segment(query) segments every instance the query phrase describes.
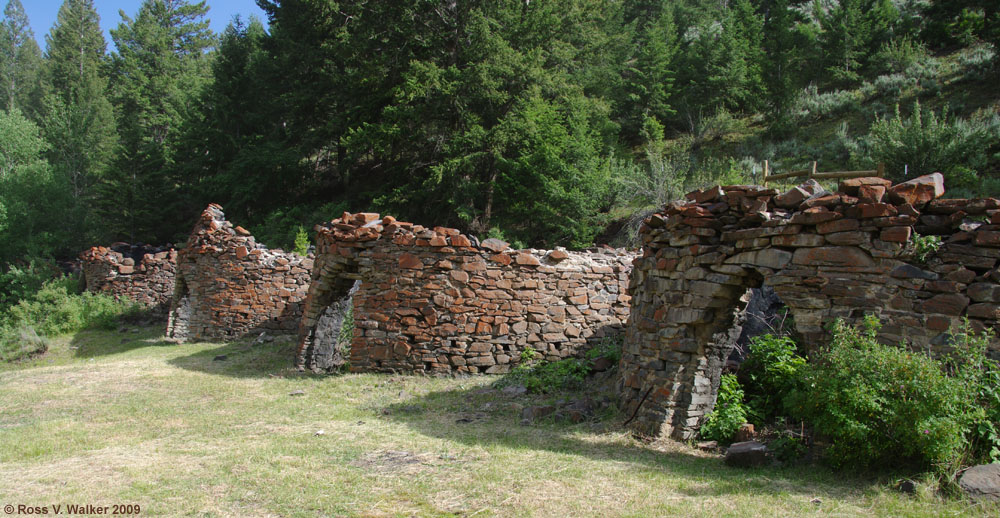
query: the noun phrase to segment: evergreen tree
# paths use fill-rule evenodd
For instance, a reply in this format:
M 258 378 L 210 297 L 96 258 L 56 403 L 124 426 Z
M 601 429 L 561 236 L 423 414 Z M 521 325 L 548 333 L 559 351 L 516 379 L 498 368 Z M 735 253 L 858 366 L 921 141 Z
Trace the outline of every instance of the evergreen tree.
M 641 27 L 641 33 L 635 43 L 635 55 L 621 66 L 623 77 L 623 89 L 627 95 L 620 101 L 626 108 L 623 120 L 623 138 L 632 142 L 636 141 L 642 127 L 651 118 L 661 125 L 669 120 L 676 112 L 673 108 L 670 101 L 674 79 L 675 59 L 678 47 L 672 12 L 669 8 L 662 8 L 655 19 L 647 20 L 638 18 L 632 22 Z M 649 15 L 650 9 L 636 9 L 643 15 Z
M 279 82 L 269 80 L 270 71 L 263 47 L 267 34 L 261 21 L 252 17 L 247 25 L 237 16 L 221 35 L 219 47 L 212 65 L 212 81 L 198 100 L 198 110 L 192 110 L 184 125 L 185 129 L 181 149 L 184 158 L 179 163 L 184 176 L 185 199 L 190 201 L 187 210 L 196 211 L 208 201 L 224 202 L 228 213 L 257 219 L 289 202 L 289 196 L 302 187 L 295 183 L 302 178 L 281 173 L 296 166 L 300 158 L 293 148 L 284 145 L 285 137 L 280 116 L 281 107 L 271 99 L 279 93 L 270 86 Z
M 29 21 L 20 0 L 8 0 L 4 13 L 4 17 L 0 33 L 0 107 L 10 112 L 16 108 L 33 116 L 37 110 L 38 82 L 38 73 L 41 60 L 41 53 L 29 25 Z
M 797 70 L 801 51 L 799 49 L 805 45 L 801 38 L 797 37 L 795 12 L 791 9 L 791 0 L 772 0 L 768 6 L 764 27 L 764 31 L 768 36 L 764 42 L 766 55 L 763 64 L 766 80 L 768 105 L 771 116 L 771 129 L 782 129 L 788 122 L 790 106 L 794 100 L 797 85 L 794 77 Z
M 680 64 L 677 83 L 681 91 L 678 101 L 689 129 L 693 131 L 700 118 L 719 109 L 736 110 L 753 110 L 762 105 L 765 95 L 762 66 L 764 53 L 762 45 L 763 17 L 756 12 L 748 0 L 737 0 L 724 10 L 721 17 L 713 13 L 695 13 L 686 32 L 678 60 Z
M 73 206 L 65 208 L 72 217 L 67 219 L 79 230 L 72 235 L 84 240 L 87 236 L 87 229 L 94 229 L 97 225 L 90 219 L 92 202 L 95 196 L 94 185 L 104 173 L 112 157 L 116 138 L 112 108 L 106 96 L 107 79 L 99 72 L 106 46 L 99 24 L 99 17 L 91 0 L 66 0 L 60 8 L 56 22 L 48 36 L 44 70 L 49 92 L 44 101 L 43 117 L 44 133 L 50 145 L 48 157 L 56 175 L 64 179 L 71 189 Z
M 364 206 L 369 200 L 403 218 L 455 225 L 481 234 L 496 225 L 531 243 L 582 243 L 595 233 L 594 214 L 602 199 L 603 156 L 613 141 L 615 129 L 607 102 L 588 94 L 582 86 L 593 65 L 606 59 L 588 42 L 603 41 L 604 13 L 620 7 L 595 0 L 567 0 L 523 3 L 403 1 L 335 4 L 322 0 L 300 0 L 264 4 L 272 25 L 266 48 L 272 49 L 285 86 L 280 101 L 285 107 L 289 145 L 299 148 L 316 192 L 336 192 L 338 184 L 351 191 L 353 203 Z
M 120 145 L 118 155 L 103 186 L 103 211 L 113 231 L 131 240 L 169 240 L 188 218 L 177 210 L 179 178 L 175 176 L 175 159 L 184 121 L 196 98 L 210 77 L 210 52 L 215 39 L 204 18 L 208 10 L 204 1 L 194 4 L 181 0 L 145 0 L 134 20 L 121 12 L 122 22 L 111 32 L 117 51 L 111 55 L 111 97 L 115 107 Z
M 816 2 L 816 16 L 821 26 L 820 43 L 826 58 L 826 69 L 833 81 L 842 84 L 850 84 L 858 81 L 867 70 L 869 59 L 890 36 L 891 23 L 897 18 L 897 12 L 891 0 L 841 0 L 825 9 L 823 4 Z

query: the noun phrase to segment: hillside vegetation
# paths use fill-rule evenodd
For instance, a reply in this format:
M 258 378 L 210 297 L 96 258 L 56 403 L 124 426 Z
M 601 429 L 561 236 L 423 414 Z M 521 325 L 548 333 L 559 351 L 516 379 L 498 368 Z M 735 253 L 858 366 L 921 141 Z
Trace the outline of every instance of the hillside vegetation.
M 19 0 L 9 0 L 4 11 L 0 129 L 0 262 L 22 264 L 34 257 L 66 258 L 97 242 L 181 242 L 201 208 L 214 201 L 271 246 L 292 247 L 296 232 L 347 210 L 375 210 L 427 224 L 446 225 L 531 246 L 586 246 L 610 224 L 703 184 L 759 181 L 764 159 L 781 171 L 818 161 L 821 169 L 868 168 L 884 161 L 894 179 L 940 169 L 958 194 L 992 193 L 1000 170 L 1000 125 L 996 89 L 1000 16 L 993 1 L 893 0 L 557 0 L 541 2 L 335 2 L 331 0 L 259 0 L 268 21 L 235 19 L 221 35 L 208 30 L 209 5 L 181 0 L 146 0 L 111 31 L 114 47 L 109 53 L 92 0 L 65 0 L 41 50 L 36 45 Z

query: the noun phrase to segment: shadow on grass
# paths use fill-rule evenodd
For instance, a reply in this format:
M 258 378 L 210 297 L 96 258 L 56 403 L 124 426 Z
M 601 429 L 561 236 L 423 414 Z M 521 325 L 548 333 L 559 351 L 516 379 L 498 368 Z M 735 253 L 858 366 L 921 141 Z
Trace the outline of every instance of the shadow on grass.
M 273 342 L 258 344 L 243 340 L 222 344 L 215 348 L 202 350 L 167 360 L 169 364 L 182 369 L 238 378 L 301 377 L 324 378 L 322 376 L 307 372 L 298 372 L 294 367 L 294 362 L 296 343 L 290 338 L 282 338 Z M 181 343 L 178 347 L 185 347 Z
M 856 496 L 877 480 L 869 475 L 835 473 L 828 468 L 812 465 L 739 469 L 725 466 L 721 456 L 704 454 L 679 443 L 664 439 L 651 442 L 633 441 L 621 438 L 623 416 L 614 411 L 612 418 L 575 424 L 550 418 L 528 425 L 521 424 L 519 405 L 527 406 L 545 404 L 544 399 L 528 395 L 510 397 L 497 389 L 472 388 L 438 391 L 390 405 L 383 410 L 380 418 L 403 424 L 422 435 L 477 446 L 546 451 L 619 464 L 630 464 L 650 473 L 659 473 L 681 479 L 672 490 L 691 497 L 708 497 L 732 495 L 798 495 L 808 501 L 814 498 L 843 498 L 849 495 Z M 574 394 L 565 394 L 571 399 Z
M 117 332 L 100 329 L 91 329 L 80 331 L 74 334 L 70 344 L 74 357 L 86 359 L 124 353 L 132 350 L 149 347 L 175 346 L 175 344 L 163 340 L 163 326 L 157 324 L 142 327 L 136 326 L 124 326 L 121 331 Z

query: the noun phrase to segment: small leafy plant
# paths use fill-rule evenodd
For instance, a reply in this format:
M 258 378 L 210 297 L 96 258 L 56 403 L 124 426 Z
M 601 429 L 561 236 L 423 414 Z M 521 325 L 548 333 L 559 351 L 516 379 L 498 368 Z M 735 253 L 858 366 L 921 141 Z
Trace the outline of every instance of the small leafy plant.
M 939 236 L 933 235 L 922 236 L 918 234 L 914 233 L 909 244 L 912 249 L 912 253 L 915 259 L 921 263 L 926 263 L 930 256 L 937 252 L 940 248 L 942 244 L 942 240 Z
M 700 434 L 704 439 L 725 442 L 730 442 L 742 425 L 747 421 L 748 409 L 744 403 L 744 393 L 735 375 L 725 373 L 721 378 L 717 400 L 713 412 L 708 415 L 700 430 Z
M 796 354 L 796 344 L 790 337 L 765 334 L 753 338 L 749 345 L 749 353 L 739 372 L 740 377 L 746 390 L 750 417 L 755 424 L 761 425 L 784 414 L 783 397 L 801 385 L 801 372 L 806 363 L 804 358 Z

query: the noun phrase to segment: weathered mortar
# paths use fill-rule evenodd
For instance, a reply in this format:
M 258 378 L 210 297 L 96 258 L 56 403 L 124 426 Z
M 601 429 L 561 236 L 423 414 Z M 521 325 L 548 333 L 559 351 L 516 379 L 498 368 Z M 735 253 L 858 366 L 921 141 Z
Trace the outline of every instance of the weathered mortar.
M 453 229 L 438 227 L 430 229 L 369 213 L 347 214 L 318 228 L 316 260 L 301 327 L 298 365 L 313 370 L 329 370 L 340 366 L 345 358 L 330 351 L 339 347 L 321 321 L 339 312 L 329 308 L 352 304 L 356 331 L 350 346 L 351 371 L 390 371 L 504 373 L 519 362 L 522 351 L 530 347 L 552 360 L 574 355 L 585 345 L 621 328 L 628 313 L 627 277 L 635 254 L 608 248 L 585 252 L 508 250 L 506 243 L 490 239 L 481 244 Z M 352 298 L 347 292 L 360 280 Z
M 1000 270 L 1000 202 L 995 199 L 955 200 L 937 199 L 944 192 L 941 175 L 937 174 L 893 186 L 879 177 L 845 180 L 839 193 L 828 193 L 812 180 L 780 196 L 776 190 L 750 186 L 717 187 L 688 194 L 689 201 L 672 203 L 646 220 L 640 232 L 644 245 L 642 257 L 635 259 L 629 291 L 633 298 L 621 365 L 623 409 L 627 415 L 637 414 L 632 426 L 644 433 L 690 438 L 715 403 L 721 368 L 737 337 L 748 288 L 771 286 L 790 310 L 796 331 L 805 346 L 813 350 L 830 339 L 823 327 L 838 317 L 854 324 L 867 313 L 882 318 L 881 340 L 935 353 L 947 350 L 951 331 L 967 317 L 975 330 L 996 329 L 1000 310 Z M 945 244 L 922 265 L 907 244 L 914 233 L 942 235 Z M 990 354 L 1000 354 L 1000 343 L 993 341 Z
M 127 257 L 120 252 L 106 247 L 93 247 L 80 254 L 84 287 L 88 292 L 103 293 L 119 298 L 124 297 L 142 304 L 149 308 L 155 314 L 162 316 L 167 314 L 174 289 L 175 266 L 177 253 L 174 249 L 156 251 L 143 254 L 138 264 L 133 257 Z
M 167 326 L 167 337 L 182 341 L 237 337 L 264 330 L 290 334 L 297 329 L 301 315 L 301 302 L 307 292 L 312 259 L 279 250 L 270 250 L 256 242 L 249 232 L 226 221 L 221 206 L 212 204 L 202 214 L 183 249 L 178 253 L 176 283 Z

